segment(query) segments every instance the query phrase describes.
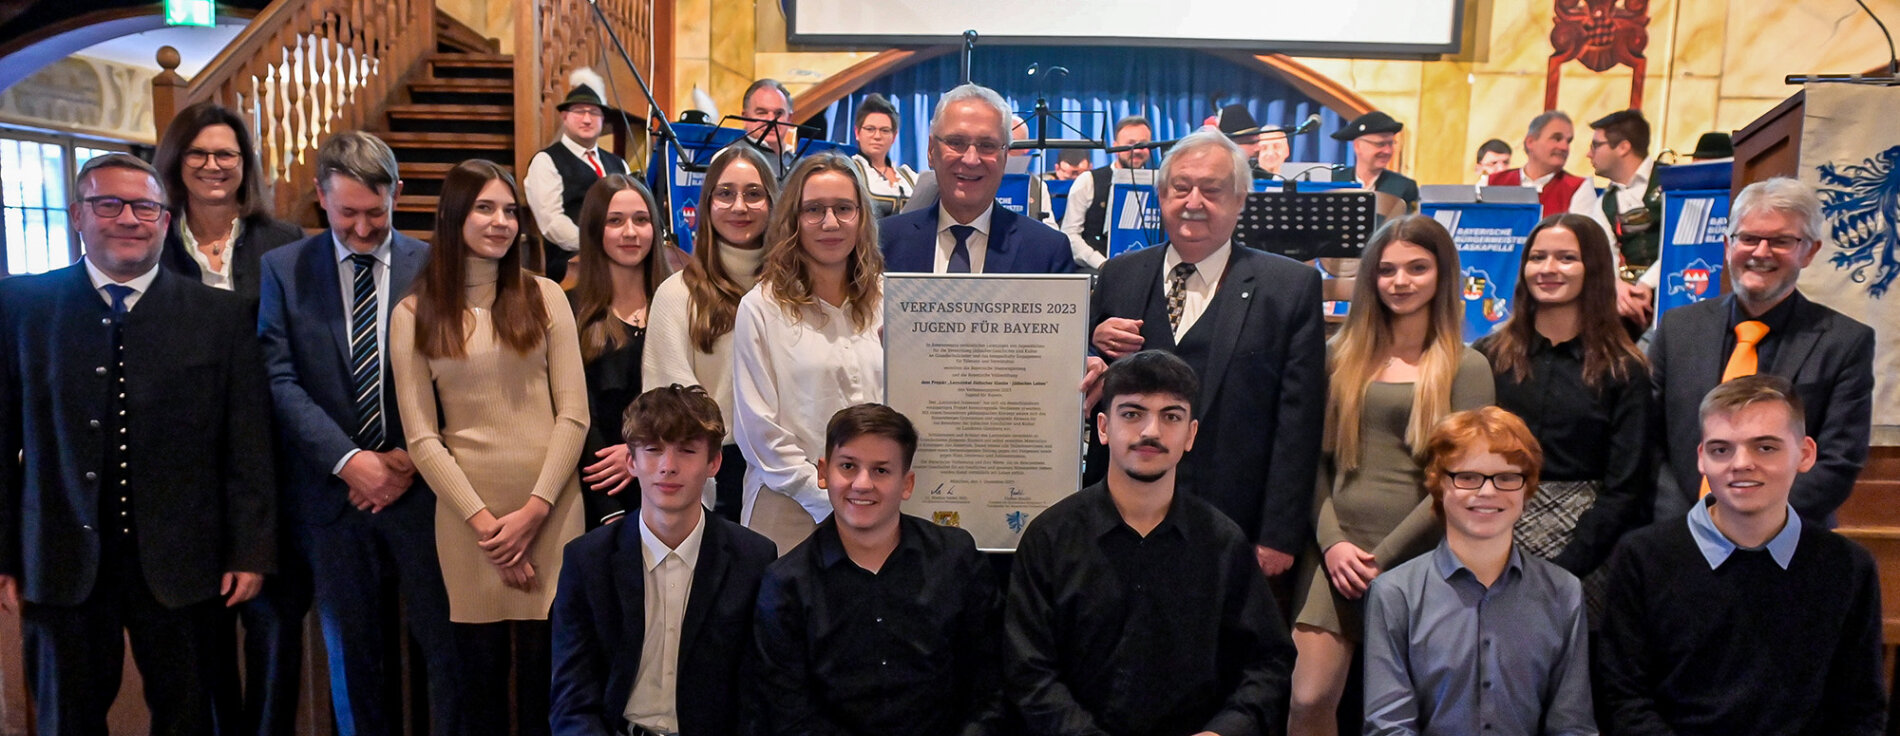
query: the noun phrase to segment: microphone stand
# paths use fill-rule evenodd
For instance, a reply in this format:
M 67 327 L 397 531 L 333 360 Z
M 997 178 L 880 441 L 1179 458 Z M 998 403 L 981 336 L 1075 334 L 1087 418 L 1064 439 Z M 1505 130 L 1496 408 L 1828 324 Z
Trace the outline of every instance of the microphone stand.
M 588 0 L 598 24 L 605 31 L 621 59 L 633 73 L 639 87 L 648 100 L 649 133 L 657 133 L 662 147 L 670 146 L 680 161 L 685 164 L 688 160 L 676 134 L 648 84 L 596 0 Z M 654 188 L 656 204 L 668 216 L 652 218 L 657 223 L 661 223 L 659 235 L 667 244 L 677 247 L 678 239 L 673 229 L 672 204 L 670 199 L 674 182 L 674 167 L 665 165 L 665 157 L 661 156 L 660 186 Z M 624 128 L 631 131 L 631 125 L 623 106 L 616 105 Z M 657 132 L 652 127 L 652 123 L 658 123 Z M 612 70 L 609 62 L 608 73 L 611 77 Z
M 960 74 L 959 78 L 961 84 L 970 84 L 972 76 L 972 59 L 974 47 L 978 38 L 978 34 L 975 30 L 971 29 L 962 33 L 963 47 L 960 53 Z

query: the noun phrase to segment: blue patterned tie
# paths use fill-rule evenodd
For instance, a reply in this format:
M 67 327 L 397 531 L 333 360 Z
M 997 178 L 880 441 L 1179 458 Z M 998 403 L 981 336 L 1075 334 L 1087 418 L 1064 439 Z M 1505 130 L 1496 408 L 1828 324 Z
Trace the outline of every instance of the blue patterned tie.
M 136 292 L 133 288 L 120 284 L 108 284 L 103 287 L 111 300 L 112 317 L 115 321 L 122 320 L 129 308 L 126 302 L 127 298 Z
M 382 405 L 381 362 L 377 339 L 378 300 L 373 267 L 376 262 L 371 254 L 353 254 L 349 256 L 354 268 L 350 341 L 354 404 L 359 423 L 354 437 L 362 448 L 380 452 L 385 440 Z
M 946 273 L 968 273 L 972 272 L 970 255 L 966 240 L 975 230 L 974 226 L 964 225 L 951 225 L 949 229 L 956 240 L 948 261 Z

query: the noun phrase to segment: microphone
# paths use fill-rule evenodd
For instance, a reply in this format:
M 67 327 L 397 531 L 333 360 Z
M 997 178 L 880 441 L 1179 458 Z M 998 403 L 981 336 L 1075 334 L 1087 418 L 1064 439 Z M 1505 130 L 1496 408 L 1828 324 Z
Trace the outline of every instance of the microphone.
M 1310 133 L 1318 128 L 1322 119 L 1320 114 L 1316 113 L 1310 115 L 1297 127 L 1291 133 L 1295 135 Z
M 1033 63 L 1029 65 L 1026 75 L 1032 77 L 1036 75 L 1040 67 L 1040 63 Z

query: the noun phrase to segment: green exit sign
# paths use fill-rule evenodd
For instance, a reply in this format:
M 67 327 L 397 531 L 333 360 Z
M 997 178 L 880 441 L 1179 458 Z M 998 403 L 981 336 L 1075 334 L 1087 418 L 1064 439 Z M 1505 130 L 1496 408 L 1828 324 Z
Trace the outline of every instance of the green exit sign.
M 213 0 L 164 0 L 166 24 L 176 26 L 194 26 L 209 27 L 215 25 L 215 12 Z

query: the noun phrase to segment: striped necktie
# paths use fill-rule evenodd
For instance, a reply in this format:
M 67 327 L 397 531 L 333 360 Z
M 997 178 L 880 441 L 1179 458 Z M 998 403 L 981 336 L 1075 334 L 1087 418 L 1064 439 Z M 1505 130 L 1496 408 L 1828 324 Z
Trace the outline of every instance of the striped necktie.
M 373 268 L 376 261 L 370 254 L 353 254 L 349 256 L 354 268 L 350 340 L 353 394 L 358 424 L 354 437 L 361 448 L 373 451 L 382 451 L 385 440 L 382 402 L 381 361 L 377 337 L 378 298 Z

